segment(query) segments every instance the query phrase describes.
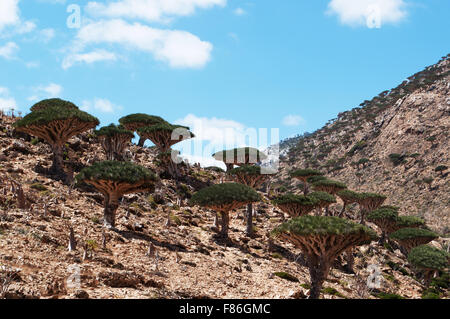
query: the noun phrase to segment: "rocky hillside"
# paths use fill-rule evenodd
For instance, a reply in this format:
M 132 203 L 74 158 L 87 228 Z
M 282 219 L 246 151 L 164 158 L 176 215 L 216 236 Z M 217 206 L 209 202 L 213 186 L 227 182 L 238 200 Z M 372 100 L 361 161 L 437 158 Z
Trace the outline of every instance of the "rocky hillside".
M 436 64 L 410 77 L 396 88 L 382 92 L 371 100 L 363 102 L 360 107 L 341 113 L 324 127 L 311 134 L 287 140 L 280 144 L 283 156 L 278 183 L 294 191 L 298 190 L 295 184 L 287 179 L 287 173 L 294 168 L 313 168 L 322 170 L 329 177 L 346 183 L 352 190 L 378 192 L 388 196 L 387 204 L 401 206 L 401 214 L 423 216 L 431 227 L 445 235 L 450 236 L 450 190 L 449 171 L 444 168 L 450 166 L 450 53 Z
M 3 115 L 0 120 L 0 294 L 7 298 L 307 298 L 310 273 L 298 257 L 299 251 L 288 244 L 277 241 L 269 247 L 267 233 L 284 220 L 285 216 L 273 208 L 267 199 L 256 207 L 256 237 L 251 239 L 244 236 L 245 222 L 242 211 L 233 214 L 230 232 L 232 243 L 225 244 L 215 239 L 214 214 L 186 204 L 187 200 L 193 192 L 209 184 L 218 182 L 222 177 L 219 172 L 187 166 L 183 167 L 184 179 L 178 184 L 170 180 L 162 180 L 155 193 L 125 196 L 118 211 L 117 230 L 104 230 L 101 221 L 103 215 L 102 196 L 91 189 L 69 187 L 46 176 L 43 168 L 50 164 L 50 147 L 38 140 L 15 134 L 11 126 L 15 119 Z M 323 293 L 324 298 L 376 298 L 391 293 L 407 298 L 420 298 L 423 287 L 406 260 L 398 250 L 372 243 L 355 250 L 355 274 L 345 272 L 345 261 L 339 259 L 325 283 Z M 69 141 L 65 148 L 66 164 L 75 174 L 83 167 L 105 157 L 93 135 L 89 133 Z M 155 155 L 153 149 L 130 146 L 131 160 L 148 168 L 157 169 L 153 161 Z M 366 284 L 373 269 L 378 269 L 381 286 L 376 289 L 369 289 Z M 71 227 L 78 247 L 69 252 L 68 245 Z M 440 96 L 441 85 L 436 84 L 435 93 L 425 91 L 423 99 L 432 94 Z M 415 165 L 409 157 L 408 162 L 394 169 L 408 171 L 405 165 Z M 444 193 L 441 185 L 433 181 L 434 192 Z M 442 136 L 436 137 L 437 149 L 441 150 Z M 442 298 L 448 297 L 448 291 L 442 290 Z M 375 162 L 366 169 L 374 171 Z M 356 133 L 356 139 L 362 139 L 362 133 Z M 439 125 L 434 122 L 433 133 Z M 436 241 L 432 245 L 443 247 Z

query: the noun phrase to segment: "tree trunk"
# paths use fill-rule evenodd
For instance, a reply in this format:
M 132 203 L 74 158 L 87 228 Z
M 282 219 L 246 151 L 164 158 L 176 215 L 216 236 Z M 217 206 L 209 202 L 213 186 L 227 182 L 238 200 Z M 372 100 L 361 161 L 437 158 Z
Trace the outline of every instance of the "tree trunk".
M 303 189 L 304 195 L 307 195 L 309 192 L 309 187 L 307 182 L 305 180 Z
M 64 175 L 64 166 L 63 153 L 63 149 L 62 145 L 58 145 L 56 144 L 52 146 L 53 156 L 53 162 L 50 171 L 52 173 L 60 176 Z
M 382 232 L 379 242 L 380 245 L 384 245 L 386 237 L 386 233 L 383 229 Z
M 116 210 L 118 209 L 119 205 L 117 197 L 112 195 L 107 195 L 106 197 L 105 195 L 104 216 L 104 226 L 108 228 L 115 228 L 115 224 Z
M 425 271 L 424 278 L 424 284 L 426 288 L 429 288 L 431 281 L 432 276 L 434 275 L 434 271 Z
M 346 267 L 348 272 L 353 273 L 354 273 L 353 266 L 354 268 L 354 263 L 353 248 L 350 248 L 345 252 L 347 264 Z
M 311 280 L 311 286 L 309 299 L 319 299 L 323 284 L 325 280 L 328 273 L 329 267 L 329 263 L 322 258 L 315 256 L 308 256 L 308 264 Z
M 360 224 L 365 225 L 365 217 L 366 211 L 364 210 L 360 210 Z
M 142 137 L 140 137 L 138 144 L 138 146 L 143 147 L 145 143 L 146 139 Z
M 248 203 L 250 204 L 247 204 L 247 208 L 246 225 L 246 234 L 249 238 L 250 237 L 253 235 L 253 207 L 252 203 Z
M 225 238 L 229 237 L 228 236 L 229 222 L 229 212 L 221 212 L 221 228 L 220 235 Z
M 214 228 L 218 228 L 219 226 L 219 217 L 217 212 L 215 212 L 214 220 L 213 225 Z

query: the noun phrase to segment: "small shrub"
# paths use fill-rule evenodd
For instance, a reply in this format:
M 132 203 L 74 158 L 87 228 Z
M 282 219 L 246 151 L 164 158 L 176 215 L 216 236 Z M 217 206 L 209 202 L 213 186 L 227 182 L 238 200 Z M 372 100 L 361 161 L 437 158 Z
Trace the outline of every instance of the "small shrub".
M 380 299 L 405 299 L 405 298 L 397 294 L 391 293 L 379 292 L 381 293 L 376 294 L 376 298 L 377 297 Z
M 274 275 L 286 280 L 293 282 L 299 282 L 298 278 L 286 272 L 275 272 Z
M 47 187 L 39 183 L 35 183 L 31 185 L 30 188 L 40 191 L 47 191 Z

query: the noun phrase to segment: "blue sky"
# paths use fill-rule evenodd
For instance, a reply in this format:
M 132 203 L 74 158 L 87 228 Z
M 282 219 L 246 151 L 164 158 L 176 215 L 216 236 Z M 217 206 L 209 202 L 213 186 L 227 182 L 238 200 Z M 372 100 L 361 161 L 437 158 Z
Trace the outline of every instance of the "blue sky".
M 44 98 L 59 97 L 72 101 L 107 124 L 129 113 L 142 112 L 161 116 L 170 121 L 193 126 L 201 122 L 203 131 L 198 140 L 214 144 L 227 127 L 239 132 L 249 128 L 279 128 L 280 139 L 319 128 L 339 113 L 357 106 L 363 101 L 397 85 L 406 78 L 449 53 L 450 2 L 446 0 L 287 0 L 280 1 L 194 0 L 106 0 L 88 1 L 54 0 L 0 0 L 0 108 L 14 107 L 26 113 L 31 105 Z M 71 10 L 74 4 L 80 9 L 81 18 L 79 26 L 76 11 Z

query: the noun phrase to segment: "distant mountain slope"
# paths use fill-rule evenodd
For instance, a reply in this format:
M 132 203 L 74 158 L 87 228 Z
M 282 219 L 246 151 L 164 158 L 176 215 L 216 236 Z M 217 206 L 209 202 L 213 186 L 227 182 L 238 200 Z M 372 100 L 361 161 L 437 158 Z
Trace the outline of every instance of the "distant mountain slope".
M 438 166 L 450 166 L 449 154 L 450 150 L 449 136 L 450 132 L 450 53 L 436 64 L 410 77 L 396 88 L 381 93 L 370 101 L 365 101 L 357 108 L 339 114 L 337 118 L 327 123 L 324 127 L 309 135 L 286 140 L 279 145 L 282 156 L 281 165 L 280 184 L 292 167 L 308 167 L 320 169 L 332 178 L 346 182 L 351 189 L 380 192 L 389 196 L 388 202 L 402 207 L 403 214 L 415 214 L 423 216 L 435 229 L 450 234 L 450 187 L 448 177 L 449 170 L 443 172 L 435 171 Z M 292 182 L 288 187 L 293 188 Z

